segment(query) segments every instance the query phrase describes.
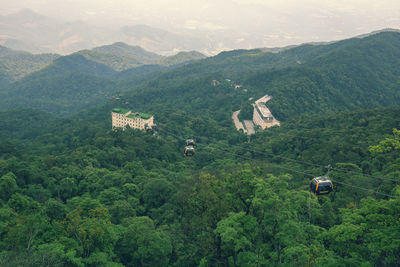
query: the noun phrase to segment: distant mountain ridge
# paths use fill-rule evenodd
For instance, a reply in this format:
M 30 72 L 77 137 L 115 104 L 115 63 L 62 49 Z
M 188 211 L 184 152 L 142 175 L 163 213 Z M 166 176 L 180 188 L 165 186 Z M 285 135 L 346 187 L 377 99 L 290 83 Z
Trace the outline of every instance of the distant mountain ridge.
M 377 107 L 400 106 L 400 92 L 397 87 L 400 76 L 400 33 L 390 32 L 384 32 L 361 39 L 357 38 L 348 39 L 327 45 L 305 45 L 277 53 L 266 53 L 259 50 L 245 50 L 225 52 L 213 57 L 187 65 L 183 68 L 175 69 L 160 76 L 155 80 L 137 90 L 130 92 L 128 99 L 134 106 L 156 106 L 160 107 L 165 103 L 173 103 L 174 107 L 186 106 L 191 102 L 196 108 L 190 112 L 200 115 L 216 108 L 224 109 L 227 114 L 240 108 L 240 103 L 246 102 L 250 97 L 260 97 L 266 94 L 274 96 L 267 105 L 276 118 L 283 122 L 290 119 L 313 114 L 325 114 Z M 212 86 L 212 80 L 219 80 L 222 85 Z M 235 90 L 234 84 L 243 85 Z
M 116 43 L 112 45 L 99 47 L 92 50 L 86 50 L 66 56 L 50 55 L 45 54 L 33 55 L 26 52 L 19 52 L 0 46 L 0 59 L 16 55 L 21 58 L 48 59 L 38 67 L 36 72 L 21 74 L 21 79 L 11 79 L 5 71 L 1 72 L 1 67 L 7 61 L 0 61 L 0 105 L 3 109 L 26 106 L 46 110 L 61 115 L 66 115 L 109 100 L 117 92 L 122 92 L 134 85 L 151 79 L 168 69 L 173 68 L 185 63 L 205 56 L 197 52 L 181 52 L 175 57 L 165 57 L 147 51 L 139 47 L 129 46 L 123 43 Z M 13 66 L 16 71 L 24 67 L 27 68 L 33 65 L 26 62 L 17 61 L 22 64 Z M 11 64 L 6 64 L 4 69 Z
M 91 50 L 85 50 L 77 52 L 76 54 L 80 54 L 84 56 L 88 59 L 108 66 L 117 71 L 121 71 L 145 65 L 155 65 L 153 64 L 168 66 L 185 63 L 186 62 L 206 58 L 206 56 L 196 51 L 187 52 L 183 51 L 168 57 L 162 56 L 152 52 L 150 52 L 138 46 L 131 46 L 122 42 L 118 42 L 111 45 L 97 47 Z
M 265 47 L 265 42 L 264 38 L 243 33 L 246 38 L 239 38 L 229 31 L 206 32 L 198 31 L 182 31 L 178 33 L 141 24 L 135 25 L 127 25 L 120 28 L 111 29 L 95 26 L 79 21 L 66 22 L 56 18 L 43 16 L 29 9 L 24 9 L 14 14 L 4 16 L 0 16 L 0 44 L 13 49 L 27 51 L 33 53 L 55 53 L 65 55 L 119 41 L 130 45 L 139 46 L 149 51 L 166 56 L 175 54 L 179 51 L 188 51 L 195 50 L 207 55 L 214 55 L 222 51 L 237 48 Z M 266 51 L 279 51 L 290 48 L 290 45 L 286 47 L 268 48 L 262 48 Z
M 83 55 L 77 54 L 59 58 L 51 65 L 7 87 L 5 92 L 0 95 L 0 107 L 5 108 L 23 106 L 28 106 L 66 116 L 104 102 L 114 93 L 123 92 L 124 97 L 118 99 L 117 103 L 145 109 L 158 107 L 154 112 L 166 106 L 180 109 L 185 106 L 195 115 L 207 114 L 218 109 L 224 109 L 226 114 L 230 114 L 232 110 L 236 110 L 251 97 L 258 97 L 269 93 L 274 98 L 267 104 L 278 120 L 283 121 L 305 114 L 328 113 L 371 107 L 382 107 L 400 104 L 400 94 L 396 88 L 400 75 L 399 65 L 400 55 L 400 34 L 385 32 L 361 39 L 357 38 L 349 39 L 327 45 L 303 45 L 276 53 L 264 52 L 260 49 L 250 50 L 239 50 L 224 52 L 216 56 L 188 63 L 181 67 L 177 65 L 167 68 L 160 65 L 144 65 L 119 72 L 109 66 L 90 60 Z M 123 51 L 120 43 L 114 46 L 99 49 L 111 50 L 117 47 Z M 213 80 L 220 81 L 221 85 L 212 85 Z
M 59 19 L 43 16 L 29 9 L 23 9 L 17 13 L 5 16 L 0 16 L 0 44 L 13 49 L 27 51 L 33 53 L 56 53 L 64 55 L 87 49 L 92 49 L 108 43 L 113 43 L 117 41 L 126 43 L 135 46 L 139 46 L 145 49 L 159 54 L 168 55 L 176 54 L 179 51 L 196 50 L 209 53 L 211 51 L 216 50 L 218 45 L 213 43 L 207 38 L 195 35 L 181 34 L 172 33 L 164 30 L 143 25 L 126 26 L 119 29 L 112 30 L 100 27 L 90 25 L 80 21 L 70 22 L 66 22 Z
M 80 55 L 90 61 L 102 64 L 116 71 L 122 71 L 146 65 L 157 65 L 168 66 L 180 64 L 199 59 L 206 58 L 203 54 L 195 51 L 187 52 L 179 52 L 178 54 L 168 57 L 163 56 L 147 51 L 139 46 L 130 46 L 122 42 L 118 42 L 111 45 L 97 47 L 91 50 L 83 50 L 60 59 L 62 61 L 68 60 L 71 61 L 68 57 L 79 59 L 76 55 Z M 32 54 L 27 52 L 14 50 L 0 45 L 0 92 L 2 87 L 21 79 L 27 75 L 36 72 L 49 65 L 55 60 L 62 56 L 55 54 Z M 100 65 L 97 71 L 101 72 L 102 67 Z
M 138 46 L 130 46 L 122 42 L 118 42 L 111 45 L 100 46 L 90 50 L 83 50 L 76 53 L 84 56 L 88 59 L 96 62 L 104 64 L 118 71 L 127 70 L 127 69 L 137 67 L 142 65 L 153 64 L 163 58 L 163 56 L 148 51 Z
M 2 87 L 8 84 L 16 81 L 31 73 L 38 71 L 46 66 L 50 64 L 59 57 L 59 55 L 53 54 L 43 54 L 35 55 L 25 52 L 21 51 L 17 51 L 7 48 L 3 46 L 0 46 L 0 92 Z
M 361 39 L 357 38 L 349 39 L 328 45 L 319 46 L 324 53 L 305 64 L 279 71 L 259 73 L 249 77 L 244 83 L 259 88 L 259 93 L 267 92 L 275 96 L 270 102 L 271 109 L 279 111 L 278 117 L 285 119 L 304 113 L 321 113 L 338 112 L 346 110 L 354 110 L 362 108 L 369 108 L 400 105 L 400 91 L 398 90 L 400 74 L 400 33 L 394 32 L 382 32 Z M 335 49 L 329 51 L 330 47 Z

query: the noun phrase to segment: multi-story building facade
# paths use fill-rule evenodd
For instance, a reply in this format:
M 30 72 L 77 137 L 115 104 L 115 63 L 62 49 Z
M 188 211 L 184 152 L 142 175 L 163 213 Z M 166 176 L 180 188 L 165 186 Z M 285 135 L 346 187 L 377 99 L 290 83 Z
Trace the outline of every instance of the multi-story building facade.
M 147 129 L 149 127 L 153 127 L 154 123 L 154 119 L 153 115 L 144 113 L 141 113 L 137 112 L 133 113 L 129 110 L 124 108 L 114 108 L 111 113 L 112 117 L 112 128 L 124 128 L 127 126 L 138 129 L 143 130 Z
M 252 106 L 254 106 L 253 115 L 253 122 L 254 124 L 259 126 L 263 129 L 271 127 L 275 125 L 280 125 L 279 121 L 276 120 L 273 116 L 269 109 L 266 107 L 265 103 L 271 99 L 271 97 L 267 95 L 254 102 L 256 103 Z

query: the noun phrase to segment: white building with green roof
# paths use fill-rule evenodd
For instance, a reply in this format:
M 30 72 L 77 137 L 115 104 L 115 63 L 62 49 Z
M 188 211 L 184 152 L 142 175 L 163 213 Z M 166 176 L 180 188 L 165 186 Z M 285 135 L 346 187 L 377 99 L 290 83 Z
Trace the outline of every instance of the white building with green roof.
M 153 115 L 145 113 L 133 112 L 127 109 L 123 108 L 114 108 L 111 113 L 112 117 L 112 128 L 126 128 L 127 125 L 128 127 L 143 130 L 150 128 L 152 128 L 154 124 L 154 119 Z
M 256 125 L 260 126 L 262 130 L 276 125 L 279 126 L 280 122 L 274 118 L 274 117 L 268 108 L 267 109 L 266 102 L 267 102 L 272 99 L 272 97 L 268 95 L 266 95 L 261 98 L 256 101 L 255 100 L 253 115 L 253 123 Z

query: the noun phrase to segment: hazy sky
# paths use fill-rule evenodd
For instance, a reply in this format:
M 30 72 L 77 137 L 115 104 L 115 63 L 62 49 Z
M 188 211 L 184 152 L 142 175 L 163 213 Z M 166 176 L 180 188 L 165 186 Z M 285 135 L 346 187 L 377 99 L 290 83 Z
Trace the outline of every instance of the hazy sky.
M 57 17 L 69 20 L 80 20 L 112 27 L 128 24 L 145 24 L 170 30 L 201 31 L 207 31 L 237 34 L 239 38 L 264 38 L 268 47 L 292 44 L 310 41 L 325 41 L 341 39 L 383 28 L 400 28 L 400 0 L 200 0 L 196 1 L 188 0 L 47 0 L 0 0 L 0 14 L 4 15 L 16 12 L 22 8 L 29 8 L 44 15 Z

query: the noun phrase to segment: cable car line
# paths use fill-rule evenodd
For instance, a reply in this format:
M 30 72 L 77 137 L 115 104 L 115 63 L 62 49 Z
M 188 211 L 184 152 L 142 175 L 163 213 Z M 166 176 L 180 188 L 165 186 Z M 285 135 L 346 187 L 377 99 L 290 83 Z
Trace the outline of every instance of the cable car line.
M 313 137 L 296 134 L 282 133 L 276 133 L 273 135 L 267 137 L 273 137 L 286 136 L 294 138 L 298 138 L 308 140 L 317 140 L 321 137 Z M 324 140 L 325 143 L 329 143 L 339 145 L 344 145 L 334 141 L 330 141 Z M 356 146 L 356 148 L 365 149 L 366 149 L 370 146 Z M 313 133 L 311 134 L 315 134 L 317 133 Z M 321 132 L 320 134 L 322 134 Z M 332 134 L 331 132 L 330 134 Z
M 324 167 L 324 166 L 316 164 L 303 161 L 297 160 L 282 156 L 273 154 L 274 153 L 269 153 L 265 151 L 257 151 L 238 146 L 232 145 L 228 146 L 240 148 L 247 151 L 262 154 L 276 157 L 294 162 L 303 164 L 316 167 Z M 400 181 L 398 180 L 393 179 L 385 177 L 371 175 L 359 172 L 349 170 L 345 170 L 338 168 L 336 168 L 332 167 L 331 170 L 333 170 L 345 173 L 350 173 L 362 175 L 368 177 L 374 178 L 391 181 L 398 183 L 400 183 Z
M 391 195 L 379 192 L 372 189 L 365 188 L 349 184 L 335 180 L 330 179 L 331 181 L 336 183 L 366 191 L 373 193 L 391 198 L 396 198 L 396 196 Z M 219 150 L 225 153 L 233 155 L 251 161 L 255 161 L 255 159 L 251 158 L 241 155 L 216 147 L 212 146 L 208 146 L 204 144 L 197 144 L 197 145 Z M 272 163 L 268 163 L 274 165 L 274 167 L 298 173 L 312 177 L 316 177 L 316 175 L 311 174 L 301 171 L 295 170 L 291 168 L 280 166 Z M 164 132 L 179 139 L 183 139 L 182 138 L 178 136 L 163 129 Z M 315 165 L 319 167 L 323 167 L 323 166 L 310 163 L 305 163 L 304 161 L 304 164 Z M 303 162 L 287 158 L 285 158 L 294 162 L 298 162 L 303 163 Z M 365 174 L 361 173 L 357 173 L 364 176 L 365 176 Z M 381 177 L 376 177 L 382 179 L 384 179 Z M 336 169 L 332 168 L 330 169 L 334 170 Z
M 275 154 L 264 151 L 257 151 L 243 147 L 235 145 L 230 145 L 228 146 L 233 147 L 245 150 L 251 152 L 279 158 L 283 159 L 297 163 L 311 166 L 316 167 L 323 168 L 326 167 L 321 165 L 298 160 L 279 155 L 275 155 Z M 376 176 L 372 175 L 354 171 L 341 169 L 339 168 L 333 168 L 332 166 L 331 170 L 333 170 L 344 173 L 358 174 L 367 177 L 384 180 L 395 182 L 396 184 L 400 184 L 400 180 L 396 179 L 386 178 L 388 177 Z
M 385 196 L 392 198 L 396 198 L 396 196 L 391 195 L 379 192 L 372 189 L 364 188 L 349 184 L 335 180 L 329 179 L 332 181 L 336 183 L 359 189 L 370 192 L 375 193 L 380 195 Z M 273 167 L 279 168 L 306 175 L 312 177 L 316 177 L 316 175 L 315 175 L 301 171 L 296 170 L 291 168 L 283 167 L 278 165 L 272 164 L 275 166 Z M 254 161 L 254 159 L 233 153 L 219 148 L 211 147 L 212 148 L 217 149 L 226 153 L 238 156 L 239 157 L 252 161 Z

